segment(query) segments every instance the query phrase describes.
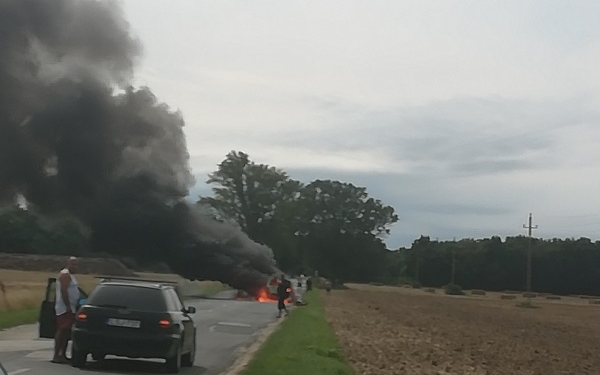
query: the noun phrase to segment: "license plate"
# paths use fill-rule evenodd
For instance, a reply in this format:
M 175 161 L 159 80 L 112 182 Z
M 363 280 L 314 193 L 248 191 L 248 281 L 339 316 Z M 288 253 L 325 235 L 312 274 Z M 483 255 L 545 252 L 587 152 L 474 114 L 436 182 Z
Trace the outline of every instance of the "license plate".
M 109 318 L 107 322 L 108 325 L 122 327 L 135 328 L 139 328 L 140 326 L 140 321 L 133 320 L 119 319 Z

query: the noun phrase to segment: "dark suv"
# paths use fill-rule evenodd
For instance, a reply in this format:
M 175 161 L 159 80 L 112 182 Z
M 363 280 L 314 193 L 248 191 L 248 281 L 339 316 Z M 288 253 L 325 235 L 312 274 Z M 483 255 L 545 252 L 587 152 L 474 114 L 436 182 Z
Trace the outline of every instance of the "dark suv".
M 101 360 L 107 355 L 113 355 L 134 358 L 165 358 L 167 372 L 178 373 L 181 366 L 193 366 L 196 348 L 196 329 L 190 314 L 196 313 L 194 307 L 185 308 L 173 285 L 157 282 L 116 279 L 105 279 L 97 286 L 76 314 L 76 321 L 73 328 L 72 365 L 76 367 L 84 367 L 89 353 L 96 360 Z

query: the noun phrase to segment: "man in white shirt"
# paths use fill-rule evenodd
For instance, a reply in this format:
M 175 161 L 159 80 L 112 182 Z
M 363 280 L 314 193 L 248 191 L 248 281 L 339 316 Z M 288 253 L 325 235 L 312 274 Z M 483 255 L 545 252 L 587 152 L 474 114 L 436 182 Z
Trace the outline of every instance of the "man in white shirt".
M 69 363 L 66 355 L 66 351 L 71 335 L 71 330 L 74 320 L 77 306 L 80 296 L 78 283 L 74 275 L 77 269 L 77 257 L 70 257 L 65 268 L 60 271 L 56 284 L 56 298 L 55 306 L 57 321 L 57 329 L 55 337 L 55 349 L 54 356 L 52 360 L 53 363 Z

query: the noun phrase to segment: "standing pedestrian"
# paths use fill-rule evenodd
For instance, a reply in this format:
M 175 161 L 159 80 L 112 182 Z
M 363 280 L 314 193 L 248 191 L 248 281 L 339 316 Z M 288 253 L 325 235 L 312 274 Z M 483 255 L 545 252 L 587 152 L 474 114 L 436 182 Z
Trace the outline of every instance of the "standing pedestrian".
M 331 282 L 328 280 L 327 280 L 325 285 L 325 289 L 328 294 L 331 292 L 332 286 Z
M 56 298 L 55 305 L 57 328 L 55 336 L 55 345 L 54 356 L 52 360 L 53 363 L 68 363 L 69 361 L 66 355 L 67 346 L 71 336 L 71 329 L 74 322 L 77 304 L 80 297 L 79 289 L 79 285 L 74 275 L 77 269 L 77 257 L 70 257 L 65 268 L 60 271 L 56 284 Z
M 295 302 L 298 304 L 302 304 L 303 302 L 303 288 L 302 283 L 299 279 L 296 286 L 296 287 L 294 291 L 295 297 Z
M 285 304 L 286 299 L 289 297 L 291 290 L 291 282 L 285 278 L 284 273 L 281 276 L 280 282 L 277 288 L 278 302 L 278 318 L 280 318 L 282 311 L 285 311 L 285 316 L 289 315 L 288 311 Z
M 307 292 L 312 290 L 312 277 L 308 277 L 306 281 L 306 288 Z

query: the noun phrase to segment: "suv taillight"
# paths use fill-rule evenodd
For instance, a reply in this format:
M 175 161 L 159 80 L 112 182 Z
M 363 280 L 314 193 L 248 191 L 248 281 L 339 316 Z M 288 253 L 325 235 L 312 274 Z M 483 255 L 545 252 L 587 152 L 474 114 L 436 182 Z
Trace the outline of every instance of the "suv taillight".
M 88 317 L 86 313 L 81 312 L 77 314 L 77 321 L 80 322 L 86 322 Z
M 159 326 L 162 328 L 169 328 L 171 326 L 171 322 L 169 320 L 163 319 L 159 321 Z

